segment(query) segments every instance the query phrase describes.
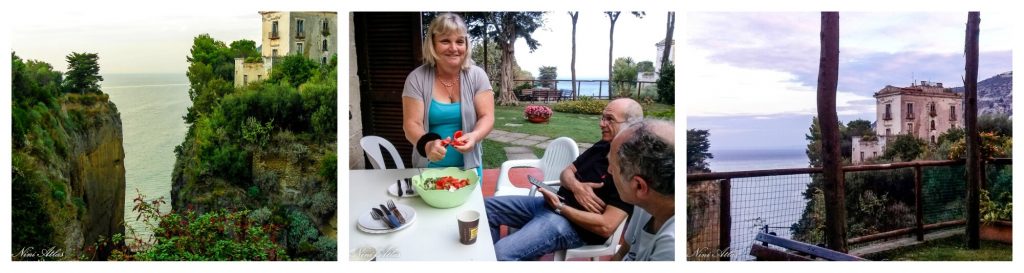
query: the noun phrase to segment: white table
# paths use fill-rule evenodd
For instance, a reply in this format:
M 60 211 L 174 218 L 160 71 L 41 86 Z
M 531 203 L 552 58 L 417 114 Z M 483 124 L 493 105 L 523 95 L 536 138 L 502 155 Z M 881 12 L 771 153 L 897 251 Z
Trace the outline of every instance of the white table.
M 364 247 L 375 247 L 378 252 L 377 261 L 492 261 L 496 260 L 482 194 L 482 185 L 478 184 L 468 201 L 459 207 L 447 209 L 438 209 L 430 206 L 418 197 L 396 197 L 387 193 L 387 188 L 396 183 L 397 179 L 407 178 L 419 174 L 418 169 L 392 169 L 388 170 L 349 170 L 349 216 L 350 242 L 349 251 Z M 369 214 L 370 208 L 382 203 L 389 199 L 394 199 L 396 203 L 407 205 L 416 210 L 416 220 L 411 226 L 396 232 L 384 234 L 371 234 L 358 230 L 357 219 L 364 214 Z M 477 241 L 470 246 L 459 243 L 457 213 L 467 210 L 477 210 L 480 214 Z M 345 259 L 343 253 L 340 258 Z

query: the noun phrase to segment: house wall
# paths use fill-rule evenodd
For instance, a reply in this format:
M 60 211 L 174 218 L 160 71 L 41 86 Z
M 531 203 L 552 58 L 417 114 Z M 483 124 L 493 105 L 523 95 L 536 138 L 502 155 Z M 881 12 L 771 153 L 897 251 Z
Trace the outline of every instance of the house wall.
M 267 72 L 262 62 L 258 63 L 245 63 L 243 58 L 235 58 L 235 65 L 234 86 L 237 88 L 253 82 L 264 80 L 268 77 Z
M 862 140 L 862 137 L 852 137 L 852 147 L 851 160 L 853 164 L 859 164 L 865 161 L 882 156 L 885 150 L 887 137 L 879 136 L 877 140 L 867 141 Z
M 290 54 L 297 54 L 300 50 L 300 43 L 302 55 L 312 60 L 319 62 L 329 61 L 332 55 L 337 53 L 337 12 L 261 12 L 262 18 L 262 30 L 263 44 L 261 54 L 266 57 L 271 57 L 276 48 L 278 58 Z M 271 36 L 274 21 L 278 22 L 278 34 L 276 39 Z M 303 20 L 303 31 L 299 33 L 298 24 L 299 20 Z M 326 19 L 328 27 L 324 29 L 322 25 Z M 325 40 L 327 44 L 327 51 L 322 47 Z
M 349 169 L 365 169 L 365 162 L 363 156 L 363 151 L 359 142 L 363 136 L 362 115 L 361 103 L 359 78 L 356 72 L 358 70 L 357 59 L 357 52 L 354 42 L 349 44 L 349 90 L 352 92 L 347 92 L 349 95 L 348 115 L 349 121 L 348 133 L 349 141 Z M 355 33 L 353 16 L 349 16 L 349 41 L 355 41 Z M 340 119 L 345 116 L 339 116 Z

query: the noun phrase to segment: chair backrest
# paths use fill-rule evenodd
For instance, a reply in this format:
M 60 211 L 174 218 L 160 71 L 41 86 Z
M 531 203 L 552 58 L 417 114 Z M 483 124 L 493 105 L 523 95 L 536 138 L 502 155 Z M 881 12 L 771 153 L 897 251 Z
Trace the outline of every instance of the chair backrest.
M 614 232 L 603 244 L 606 247 L 615 247 L 619 242 L 623 233 L 624 227 L 629 219 L 628 216 L 623 219 Z
M 382 153 L 382 149 L 387 151 L 396 163 L 396 169 L 402 169 L 406 168 L 394 145 L 384 138 L 377 136 L 364 136 L 360 141 L 360 145 L 371 160 L 371 164 L 374 169 L 386 169 L 385 161 Z
M 579 149 L 574 140 L 568 137 L 559 137 L 551 142 L 547 147 L 539 165 L 544 174 L 543 181 L 559 180 L 561 172 L 570 164 L 574 161 L 579 154 Z

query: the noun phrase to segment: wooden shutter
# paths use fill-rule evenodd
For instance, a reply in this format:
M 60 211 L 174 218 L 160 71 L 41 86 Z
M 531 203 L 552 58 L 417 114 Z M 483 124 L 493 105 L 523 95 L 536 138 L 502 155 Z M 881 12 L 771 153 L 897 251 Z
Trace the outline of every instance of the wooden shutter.
M 402 13 L 380 12 L 361 12 L 354 14 L 355 33 L 360 91 L 363 129 L 364 135 L 374 135 L 383 137 L 395 145 L 407 168 L 412 166 L 411 155 L 413 147 L 405 138 L 402 126 L 402 112 L 401 95 L 407 75 L 421 64 L 421 21 L 419 13 L 411 12 Z M 389 167 L 395 165 L 389 156 L 385 156 Z

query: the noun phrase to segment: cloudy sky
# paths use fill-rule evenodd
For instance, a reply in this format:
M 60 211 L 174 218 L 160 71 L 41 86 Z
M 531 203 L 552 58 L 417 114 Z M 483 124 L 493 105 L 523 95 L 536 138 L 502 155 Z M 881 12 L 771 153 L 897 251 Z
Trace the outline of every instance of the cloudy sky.
M 72 52 L 90 52 L 99 54 L 101 73 L 184 73 L 188 65 L 186 60 L 194 37 L 207 32 L 213 37 L 226 43 L 241 39 L 259 41 L 261 18 L 256 9 L 249 11 L 220 11 L 216 12 L 200 10 L 186 12 L 155 9 L 142 13 L 108 11 L 102 12 L 85 12 L 28 9 L 13 14 L 16 18 L 11 21 L 11 49 L 24 59 L 34 59 L 48 62 L 58 70 L 65 71 L 67 65 L 64 57 Z
M 819 52 L 820 13 L 690 13 L 680 21 L 685 28 L 684 50 L 680 52 L 681 63 L 679 76 L 685 84 L 681 88 L 689 128 L 711 129 L 712 149 L 781 148 L 803 148 L 806 143 L 804 136 L 816 111 L 815 97 Z M 872 94 L 887 85 L 908 86 L 913 80 L 941 82 L 946 86 L 961 86 L 964 64 L 963 54 L 966 12 L 950 13 L 840 13 L 840 59 L 837 107 L 842 123 L 858 118 L 874 121 L 874 100 Z M 983 79 L 1011 70 L 1011 50 L 1013 45 L 1010 14 L 982 13 L 981 18 L 980 62 L 979 77 Z
M 539 75 L 538 68 L 542 66 L 557 66 L 558 78 L 563 79 L 571 79 L 572 28 L 571 17 L 564 11 L 545 13 L 545 27 L 535 32 L 533 37 L 542 44 L 536 51 L 530 53 L 524 40 L 518 39 L 516 47 L 517 61 L 522 68 L 531 72 L 535 76 Z M 614 57 L 631 57 L 635 62 L 646 61 L 654 62 L 657 52 L 655 45 L 665 38 L 665 27 L 667 11 L 647 10 L 641 19 L 624 10 L 615 24 Z M 610 21 L 605 13 L 596 11 L 580 12 L 577 25 L 577 79 L 607 79 L 608 54 Z M 681 15 L 677 15 L 677 30 L 681 21 Z

